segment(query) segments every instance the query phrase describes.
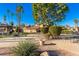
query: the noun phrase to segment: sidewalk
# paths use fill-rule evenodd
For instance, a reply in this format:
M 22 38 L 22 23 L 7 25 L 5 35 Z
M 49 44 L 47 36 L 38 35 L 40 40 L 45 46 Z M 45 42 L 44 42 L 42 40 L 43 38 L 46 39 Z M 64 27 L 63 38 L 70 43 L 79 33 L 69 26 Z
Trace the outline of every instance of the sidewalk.
M 52 40 L 48 42 L 56 43 L 56 46 L 60 49 L 58 50 L 67 51 L 65 52 L 69 53 L 69 55 L 75 56 L 79 56 L 79 43 L 74 43 L 68 40 Z

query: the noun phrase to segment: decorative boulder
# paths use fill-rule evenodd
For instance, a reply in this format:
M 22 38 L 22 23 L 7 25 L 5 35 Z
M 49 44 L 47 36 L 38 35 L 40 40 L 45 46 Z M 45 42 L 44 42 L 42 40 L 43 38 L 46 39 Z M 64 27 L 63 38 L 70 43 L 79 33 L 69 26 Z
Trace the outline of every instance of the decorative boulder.
M 46 51 L 44 52 L 43 52 L 39 55 L 42 56 L 48 56 L 48 52 Z

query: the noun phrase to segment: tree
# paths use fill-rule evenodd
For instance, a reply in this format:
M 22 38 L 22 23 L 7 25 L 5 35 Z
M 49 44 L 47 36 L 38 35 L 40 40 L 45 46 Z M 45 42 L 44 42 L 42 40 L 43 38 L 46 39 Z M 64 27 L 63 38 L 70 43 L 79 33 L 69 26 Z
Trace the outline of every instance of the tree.
M 0 21 L 0 26 L 2 24 Z
M 13 21 L 14 12 L 13 14 L 11 11 L 11 20 Z
M 78 27 L 78 23 L 79 21 L 76 19 L 74 19 L 75 26 Z
M 23 11 L 23 6 L 19 5 L 18 7 L 17 5 L 16 11 L 18 23 L 18 29 L 19 27 L 18 32 L 19 34 L 20 24 L 20 23 L 22 16 L 24 9 Z
M 10 27 L 11 25 L 13 30 L 13 24 L 14 26 L 13 19 L 14 13 L 11 12 L 10 14 L 11 16 Z
M 14 32 L 13 27 L 14 24 L 12 20 L 10 23 L 10 27 L 9 32 L 11 34 Z
M 68 8 L 66 4 L 56 3 L 41 3 L 43 4 L 39 3 L 38 4 L 34 3 L 36 4 L 32 4 L 33 10 L 33 14 L 34 18 L 36 21 L 37 22 L 44 24 L 48 25 L 46 24 L 50 25 L 51 24 L 56 24 L 56 26 L 58 22 L 63 21 L 61 20 L 65 18 L 65 14 L 68 10 Z
M 7 11 L 8 15 L 10 12 L 10 10 L 8 8 Z
M 12 20 L 10 23 L 10 26 L 12 26 L 12 28 L 14 24 Z
M 7 14 L 9 15 L 7 15 L 9 20 L 10 20 L 9 16 L 10 18 L 10 11 L 11 10 L 7 9 Z
M 4 15 L 3 18 L 3 24 L 6 24 L 6 15 Z
M 8 9 L 7 8 L 7 13 L 10 18 L 10 24 L 13 20 L 14 13 L 12 12 Z
M 23 22 L 22 27 L 25 27 L 25 24 Z

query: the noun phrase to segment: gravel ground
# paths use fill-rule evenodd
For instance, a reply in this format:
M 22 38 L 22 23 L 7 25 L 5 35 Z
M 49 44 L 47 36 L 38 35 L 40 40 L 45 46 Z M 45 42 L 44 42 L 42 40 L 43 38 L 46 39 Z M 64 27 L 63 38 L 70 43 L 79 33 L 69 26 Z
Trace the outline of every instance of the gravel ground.
M 56 56 L 54 55 L 59 56 L 75 56 L 79 55 L 79 44 L 77 43 L 73 43 L 72 41 L 68 40 L 49 40 L 44 43 L 55 43 L 57 45 L 47 45 L 41 46 L 40 45 L 39 50 L 44 51 L 48 50 L 48 53 L 52 56 Z M 22 40 L 13 39 L 15 40 L 1 40 L 0 43 L 0 55 L 6 55 L 4 56 L 9 55 L 7 56 L 12 55 L 14 54 L 11 54 L 10 48 L 16 46 L 19 40 L 20 41 Z M 36 42 L 34 40 L 31 42 Z M 37 41 L 39 38 L 38 36 L 38 38 Z
M 49 56 L 73 56 L 72 53 L 69 53 L 68 51 L 65 51 L 65 50 L 56 50 L 57 48 L 55 49 L 55 47 L 53 47 L 54 49 L 48 51 Z M 12 52 L 11 52 L 11 48 L 10 47 L 0 48 L 0 56 L 13 56 Z M 49 46 L 43 46 L 41 47 L 42 51 L 46 51 L 46 49 L 44 49 L 45 48 Z M 43 47 L 43 49 L 42 48 Z M 50 46 L 51 47 L 51 46 Z M 43 49 L 44 49 L 44 50 Z
M 12 56 L 13 55 L 11 51 L 11 48 L 10 47 L 6 47 L 4 48 L 0 48 L 0 56 Z

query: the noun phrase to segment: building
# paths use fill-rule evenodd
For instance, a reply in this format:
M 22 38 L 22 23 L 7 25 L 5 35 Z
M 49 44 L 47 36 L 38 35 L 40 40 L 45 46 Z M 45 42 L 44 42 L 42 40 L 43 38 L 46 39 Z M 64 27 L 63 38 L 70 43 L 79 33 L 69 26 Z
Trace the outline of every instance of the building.
M 1 24 L 0 27 L 0 34 L 7 33 L 10 31 L 11 26 L 10 26 L 6 24 Z
M 36 33 L 36 29 L 35 26 L 25 26 L 23 29 L 24 33 Z

